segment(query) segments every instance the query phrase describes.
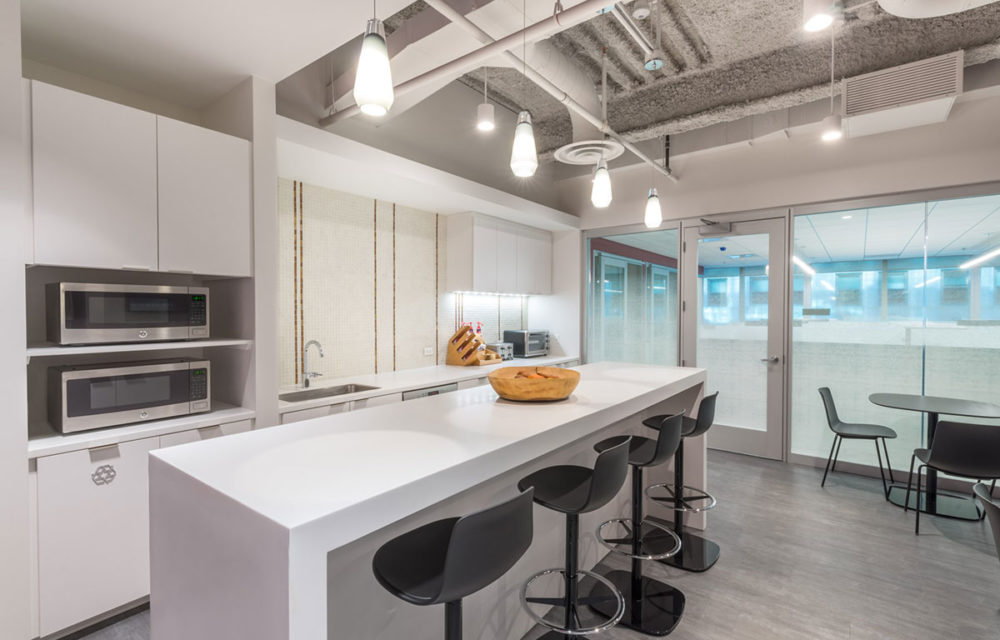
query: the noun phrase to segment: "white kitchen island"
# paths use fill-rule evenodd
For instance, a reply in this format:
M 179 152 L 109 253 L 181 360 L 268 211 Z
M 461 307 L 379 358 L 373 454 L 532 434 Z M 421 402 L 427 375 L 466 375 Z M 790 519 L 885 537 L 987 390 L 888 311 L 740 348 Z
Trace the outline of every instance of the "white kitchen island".
M 152 640 L 322 640 L 429 639 L 442 637 L 443 613 L 439 607 L 416 607 L 399 601 L 379 587 L 371 574 L 371 554 L 386 540 L 429 521 L 474 511 L 513 495 L 518 478 L 551 464 L 594 464 L 593 443 L 618 433 L 652 433 L 640 425 L 641 417 L 679 410 L 693 411 L 704 391 L 705 370 L 615 363 L 597 363 L 577 367 L 583 378 L 573 395 L 563 402 L 526 404 L 499 400 L 490 387 L 482 387 L 155 451 L 150 458 Z M 533 572 L 562 564 L 564 534 L 562 517 L 536 506 L 534 541 L 530 550 L 506 577 L 466 601 L 465 622 L 469 637 L 517 637 L 531 626 L 517 598 L 521 582 Z M 604 553 L 592 534 L 601 520 L 628 513 L 627 485 L 610 505 L 581 519 L 581 567 L 591 567 Z M 705 447 L 702 437 L 687 444 L 686 484 L 705 488 Z M 648 472 L 648 483 L 672 479 L 666 465 Z M 649 515 L 670 517 L 668 510 L 651 506 Z M 704 518 L 692 518 L 692 525 L 703 528 Z

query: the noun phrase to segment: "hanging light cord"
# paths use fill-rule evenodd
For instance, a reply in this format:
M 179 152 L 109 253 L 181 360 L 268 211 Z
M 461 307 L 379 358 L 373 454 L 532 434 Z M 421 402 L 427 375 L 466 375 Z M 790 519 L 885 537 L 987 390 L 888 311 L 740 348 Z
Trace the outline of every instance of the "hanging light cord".
M 602 50 L 602 70 L 601 87 L 602 109 L 602 115 L 603 129 L 607 129 L 608 125 L 607 114 L 608 95 L 607 94 L 607 49 L 605 46 Z
M 830 76 L 831 80 L 830 91 L 830 113 L 834 114 L 834 96 L 835 74 L 835 29 L 831 28 L 831 41 Z
M 526 64 L 526 0 L 522 0 L 522 98 L 525 104 L 527 103 Z
M 486 103 L 488 102 L 488 98 L 487 94 L 488 88 L 488 67 L 484 67 L 484 89 L 483 94 L 484 98 L 483 102 Z

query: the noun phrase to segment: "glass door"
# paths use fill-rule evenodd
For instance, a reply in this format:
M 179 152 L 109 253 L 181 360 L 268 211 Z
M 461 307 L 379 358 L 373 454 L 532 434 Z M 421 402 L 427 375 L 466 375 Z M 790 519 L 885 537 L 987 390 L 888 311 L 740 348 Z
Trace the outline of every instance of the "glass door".
M 723 234 L 716 231 L 716 225 L 685 227 L 682 251 L 682 364 L 707 369 L 707 393 L 719 391 L 715 422 L 708 436 L 708 447 L 774 459 L 783 458 L 783 426 L 785 359 L 784 346 L 786 254 L 785 222 L 782 218 L 735 223 Z

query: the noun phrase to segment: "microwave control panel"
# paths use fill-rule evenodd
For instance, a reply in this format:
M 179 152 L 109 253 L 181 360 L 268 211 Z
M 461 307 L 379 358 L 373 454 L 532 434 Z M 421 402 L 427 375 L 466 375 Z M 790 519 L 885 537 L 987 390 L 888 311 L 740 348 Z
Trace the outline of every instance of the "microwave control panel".
M 203 294 L 191 294 L 189 324 L 194 327 L 204 326 L 207 322 L 207 296 Z
M 190 401 L 206 400 L 208 396 L 208 386 L 209 382 L 208 375 L 208 370 L 205 368 L 196 368 L 190 370 Z

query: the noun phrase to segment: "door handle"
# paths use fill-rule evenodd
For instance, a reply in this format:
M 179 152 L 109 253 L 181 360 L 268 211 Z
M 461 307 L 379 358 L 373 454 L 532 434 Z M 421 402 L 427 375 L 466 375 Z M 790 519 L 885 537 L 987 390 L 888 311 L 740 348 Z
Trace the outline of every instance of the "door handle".
M 762 358 L 759 360 L 762 362 L 772 363 L 776 363 L 780 360 L 778 356 L 768 356 L 770 357 Z

